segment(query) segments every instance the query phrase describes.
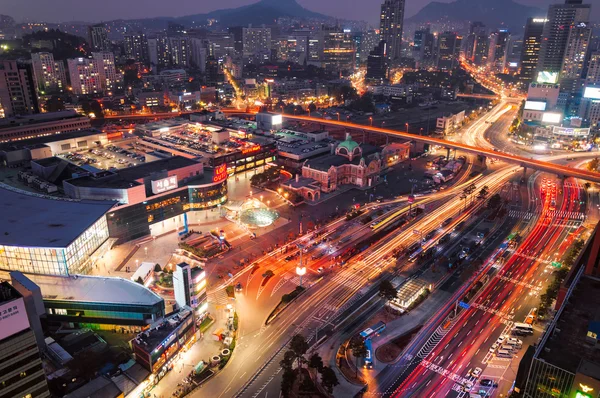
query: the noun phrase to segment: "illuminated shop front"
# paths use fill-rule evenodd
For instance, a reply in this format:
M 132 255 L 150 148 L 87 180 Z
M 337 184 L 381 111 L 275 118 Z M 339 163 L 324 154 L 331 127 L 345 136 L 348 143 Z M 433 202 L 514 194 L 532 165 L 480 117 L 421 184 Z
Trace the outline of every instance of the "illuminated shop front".
M 224 164 L 227 164 L 227 171 L 228 175 L 231 175 L 244 172 L 259 167 L 263 166 L 270 162 L 274 162 L 276 159 L 276 155 L 277 151 L 275 143 L 269 143 L 261 145 L 257 144 L 240 150 L 233 153 L 215 157 L 208 159 L 210 167 L 217 167 Z

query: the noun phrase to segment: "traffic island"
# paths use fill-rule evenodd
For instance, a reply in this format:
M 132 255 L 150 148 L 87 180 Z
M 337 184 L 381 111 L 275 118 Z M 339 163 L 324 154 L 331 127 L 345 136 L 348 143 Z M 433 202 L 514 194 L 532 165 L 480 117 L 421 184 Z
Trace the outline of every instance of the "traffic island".
M 307 290 L 301 286 L 297 286 L 292 292 L 283 295 L 280 301 L 277 305 L 272 311 L 267 318 L 264 325 L 268 325 L 271 322 L 289 305 L 303 293 Z
M 398 357 L 404 349 L 410 342 L 418 333 L 422 327 L 422 325 L 419 325 L 406 333 L 381 346 L 377 348 L 375 353 L 377 360 L 383 363 L 391 363 L 395 362 Z

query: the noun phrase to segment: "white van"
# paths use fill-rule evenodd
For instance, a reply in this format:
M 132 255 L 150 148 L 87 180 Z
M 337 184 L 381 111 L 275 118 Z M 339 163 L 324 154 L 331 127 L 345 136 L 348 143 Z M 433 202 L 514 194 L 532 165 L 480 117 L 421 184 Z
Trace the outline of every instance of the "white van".
M 508 358 L 512 358 L 513 355 L 511 351 L 501 349 L 497 351 L 496 355 L 497 357 Z
M 505 345 L 509 345 L 517 348 L 521 348 L 523 343 L 522 340 L 521 340 L 514 338 L 511 337 L 504 342 Z
M 504 350 L 506 351 L 513 352 L 519 349 L 515 346 L 509 345 L 502 345 L 500 348 L 500 350 Z

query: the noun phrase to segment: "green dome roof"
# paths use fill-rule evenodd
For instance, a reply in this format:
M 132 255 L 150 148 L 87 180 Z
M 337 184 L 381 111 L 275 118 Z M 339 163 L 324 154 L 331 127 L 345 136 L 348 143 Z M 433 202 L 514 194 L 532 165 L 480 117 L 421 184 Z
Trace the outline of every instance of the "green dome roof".
M 359 147 L 359 145 L 357 142 L 353 141 L 350 135 L 348 135 L 344 141 L 339 144 L 340 149 L 341 148 L 346 148 L 348 154 L 352 154 L 355 148 Z

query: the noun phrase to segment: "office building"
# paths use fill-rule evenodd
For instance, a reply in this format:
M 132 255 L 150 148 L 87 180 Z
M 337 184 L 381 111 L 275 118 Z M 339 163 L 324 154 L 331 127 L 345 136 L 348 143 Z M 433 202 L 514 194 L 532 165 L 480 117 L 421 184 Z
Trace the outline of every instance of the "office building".
M 473 61 L 475 65 L 479 66 L 483 66 L 487 64 L 489 49 L 489 38 L 488 34 L 484 31 L 475 35 L 475 40 L 473 54 Z
M 462 37 L 453 32 L 445 32 L 440 34 L 438 40 L 438 54 L 437 65 L 438 69 L 448 71 L 454 69 L 459 63 L 459 59 Z
M 600 52 L 593 52 L 590 56 L 588 64 L 587 72 L 585 78 L 585 86 L 600 86 Z
M 190 60 L 190 65 L 200 70 L 200 72 L 204 73 L 206 68 L 206 62 L 209 52 L 210 43 L 207 39 L 193 38 L 189 38 L 188 41 L 189 47 L 189 51 L 191 55 Z
M 349 31 L 341 29 L 339 26 L 327 26 L 323 25 L 321 29 L 321 35 L 320 44 L 322 49 L 321 56 L 321 66 L 332 72 L 351 72 L 354 68 L 354 56 L 355 52 L 354 43 L 352 39 L 352 35 Z
M 258 63 L 270 59 L 271 51 L 271 29 L 263 27 L 262 28 L 244 27 L 242 30 L 242 53 L 245 60 Z
M 31 66 L 13 61 L 0 61 L 0 108 L 5 117 L 11 117 L 19 115 L 26 115 L 40 112 L 39 111 L 33 74 Z
M 125 54 L 128 59 L 132 59 L 138 62 L 145 64 L 149 62 L 148 45 L 148 41 L 144 33 L 138 33 L 136 34 L 130 34 L 124 35 L 124 44 Z
M 72 90 L 73 94 L 80 95 L 98 94 L 103 91 L 102 73 L 101 75 L 100 65 L 95 58 L 80 58 L 68 59 L 67 62 Z
M 106 93 L 115 89 L 116 89 L 118 84 L 121 80 L 120 76 L 117 72 L 115 65 L 114 54 L 111 52 L 92 52 L 92 59 L 94 62 L 99 73 L 101 90 Z
M 538 60 L 541 47 L 542 36 L 544 25 L 547 21 L 545 18 L 528 18 L 525 29 L 522 49 L 520 61 L 520 79 L 525 83 L 529 83 L 535 79 Z
M 7 282 L 0 282 L 0 351 L 2 360 L 0 364 L 0 382 L 2 397 L 20 397 L 45 398 L 50 396 L 39 349 L 34 332 L 30 326 L 25 302 L 22 295 L 12 286 Z
M 489 67 L 496 72 L 503 73 L 507 64 L 507 58 L 509 53 L 510 33 L 506 30 L 499 30 L 491 34 L 489 38 L 488 58 L 487 60 Z
M 381 83 L 382 82 L 388 79 L 388 62 L 387 45 L 385 41 L 380 41 L 377 47 L 371 51 L 367 61 L 367 67 L 366 78 L 371 80 L 375 80 Z
M 207 34 L 206 40 L 208 41 L 208 52 L 207 57 L 211 56 L 217 59 L 222 58 L 226 56 L 233 56 L 235 53 L 235 43 L 234 38 L 232 34 L 227 32 L 211 32 Z
M 577 25 L 582 22 L 588 23 L 591 8 L 589 4 L 583 4 L 581 0 L 566 0 L 564 4 L 555 4 L 549 6 L 547 18 L 548 20 L 544 25 L 537 71 L 556 72 L 561 71 L 570 31 L 569 27 L 573 25 Z
M 355 55 L 356 63 L 357 68 L 360 64 L 364 64 L 367 60 L 370 53 L 378 44 L 380 41 L 380 36 L 378 32 L 374 30 L 368 30 L 368 31 L 357 33 L 359 34 L 354 34 L 355 47 L 357 51 Z
M 62 61 L 55 61 L 52 53 L 44 52 L 32 53 L 32 65 L 35 83 L 38 95 L 43 95 L 55 93 L 61 93 L 67 88 L 67 83 L 64 62 Z
M 196 267 L 192 268 L 186 262 L 177 264 L 173 276 L 173 284 L 175 300 L 179 308 L 189 307 L 195 310 L 198 316 L 207 311 L 206 280 L 206 273 L 202 268 Z
M 389 50 L 389 57 L 393 64 L 401 55 L 402 39 L 404 16 L 405 0 L 384 0 L 381 6 L 380 21 L 380 31 L 381 39 L 387 43 Z
M 573 94 L 581 91 L 583 87 L 584 70 L 588 57 L 592 32 L 591 26 L 583 22 L 576 25 L 571 25 L 569 29 L 569 33 L 560 75 L 561 90 Z
M 89 43 L 91 47 L 92 51 L 111 51 L 111 44 L 108 38 L 108 32 L 106 26 L 103 24 L 96 24 L 88 27 L 88 33 Z
M 465 49 L 465 58 L 471 61 L 474 61 L 476 39 L 477 35 L 482 35 L 486 34 L 486 26 L 482 22 L 476 21 L 471 24 L 469 29 L 469 33 L 466 38 Z

